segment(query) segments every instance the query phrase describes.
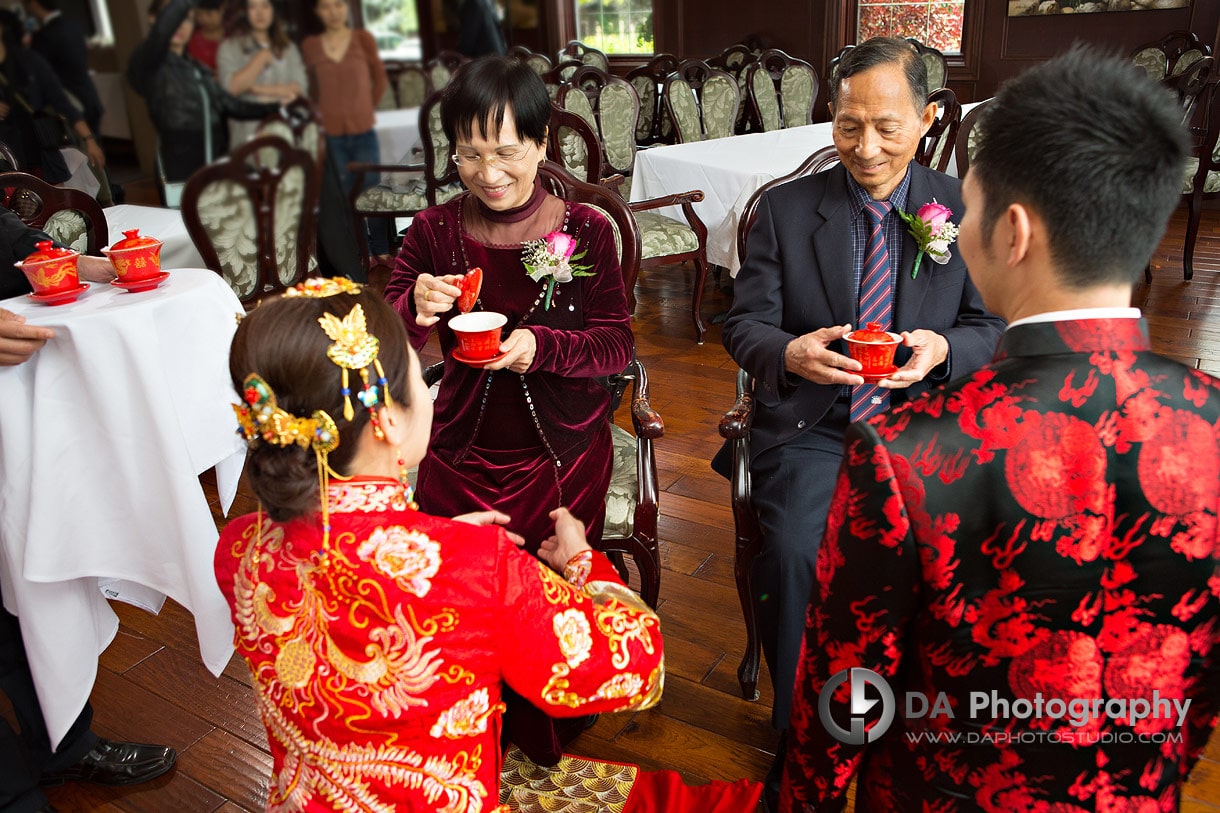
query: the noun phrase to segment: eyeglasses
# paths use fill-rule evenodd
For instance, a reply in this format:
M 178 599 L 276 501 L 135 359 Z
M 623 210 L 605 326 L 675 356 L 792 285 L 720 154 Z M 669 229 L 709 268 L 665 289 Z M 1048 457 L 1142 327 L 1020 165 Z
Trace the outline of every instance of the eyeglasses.
M 454 164 L 459 167 L 475 168 L 481 165 L 489 168 L 504 164 L 513 164 L 522 160 L 529 154 L 528 146 L 517 146 L 499 150 L 490 156 L 484 157 L 474 153 L 456 153 L 450 156 Z

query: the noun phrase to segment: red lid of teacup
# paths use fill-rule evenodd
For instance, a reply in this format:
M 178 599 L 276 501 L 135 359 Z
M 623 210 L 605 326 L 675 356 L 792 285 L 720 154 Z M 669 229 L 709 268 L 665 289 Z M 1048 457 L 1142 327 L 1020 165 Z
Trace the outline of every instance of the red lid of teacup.
M 151 237 L 139 235 L 139 229 L 123 230 L 124 239 L 118 241 L 111 246 L 109 250 L 114 251 L 118 251 L 130 249 L 151 247 L 161 244 L 161 241 Z
M 883 330 L 881 324 L 876 322 L 868 322 L 864 329 L 858 329 L 848 334 L 847 338 L 854 341 L 869 343 L 888 343 L 893 341 L 893 336 L 888 332 Z
M 35 243 L 36 250 L 25 258 L 24 263 L 31 264 L 79 256 L 79 252 L 57 246 L 51 240 L 42 240 Z

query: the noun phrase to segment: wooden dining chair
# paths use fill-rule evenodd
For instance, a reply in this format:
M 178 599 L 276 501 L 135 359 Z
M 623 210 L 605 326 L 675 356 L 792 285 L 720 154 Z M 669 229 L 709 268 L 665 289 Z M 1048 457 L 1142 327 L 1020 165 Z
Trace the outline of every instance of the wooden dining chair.
M 553 68 L 552 60 L 544 54 L 535 52 L 522 45 L 514 45 L 506 51 L 506 56 L 510 59 L 525 63 L 541 76 Z
M 1202 138 L 1195 143 L 1193 156 L 1187 160 L 1186 173 L 1182 190 L 1182 196 L 1188 210 L 1183 257 L 1183 278 L 1188 281 L 1193 278 L 1193 255 L 1199 231 L 1204 201 L 1220 198 L 1220 83 L 1213 83 L 1208 85 L 1202 96 L 1202 105 L 1205 112 L 1205 130 Z M 1146 280 L 1151 275 L 1146 272 Z
M 420 108 L 419 129 L 423 150 L 422 161 L 407 163 L 375 163 L 351 162 L 347 167 L 355 179 L 350 200 L 362 265 L 369 272 L 373 263 L 364 225 L 368 219 L 409 217 L 428 207 L 450 200 L 464 190 L 450 156 L 454 153 L 441 121 L 441 105 L 443 90 L 433 93 Z M 378 183 L 366 188 L 366 179 L 372 175 L 379 175 Z
M 666 81 L 663 94 L 667 115 L 674 124 L 678 143 L 687 143 L 730 136 L 734 134 L 740 105 L 740 92 L 736 81 L 731 74 L 711 67 L 701 60 L 685 60 Z
M 570 78 L 576 70 L 584 65 L 577 60 L 567 59 L 559 62 L 549 70 L 539 75 L 547 89 L 549 99 L 553 102 L 557 100 L 560 88 L 568 83 Z
M 657 530 L 659 511 L 659 488 L 653 442 L 664 435 L 664 420 L 651 406 L 647 371 L 642 361 L 634 357 L 622 372 L 602 379 L 611 394 L 612 411 L 617 411 L 627 391 L 631 390 L 629 404 L 632 432 L 628 432 L 610 420 L 610 430 L 613 447 L 611 482 L 606 496 L 606 517 L 602 538 L 596 547 L 609 555 L 625 582 L 630 578 L 622 556 L 631 556 L 639 576 L 639 594 L 650 607 L 656 608 L 659 595 L 661 572 Z M 538 175 L 544 187 L 563 200 L 588 205 L 605 215 L 613 228 L 625 287 L 629 291 L 633 288 L 639 271 L 640 241 L 632 213 L 620 197 L 606 187 L 577 179 L 556 162 L 546 161 L 539 168 Z M 423 370 L 425 382 L 430 386 L 441 382 L 445 361 L 440 361 Z
M 431 81 L 427 72 L 422 64 L 418 62 L 404 62 L 397 74 L 394 81 L 396 91 L 397 109 L 420 107 L 432 91 Z
M 760 54 L 757 61 L 748 66 L 746 77 L 747 94 L 752 129 L 765 132 L 811 124 L 813 106 L 818 94 L 819 84 L 817 73 L 809 63 L 795 58 L 778 49 L 770 49 Z
M 574 176 L 589 183 L 599 184 L 601 168 L 601 148 L 596 134 L 583 117 L 552 103 L 547 138 L 547 158 L 562 166 Z M 628 295 L 634 308 L 634 300 L 629 290 Z
M 186 182 L 180 209 L 188 232 L 205 265 L 220 275 L 249 307 L 265 295 L 285 289 L 307 277 L 316 266 L 315 247 L 319 185 L 314 156 L 277 136 L 262 136 L 250 140 L 233 150 L 229 156 L 197 170 Z
M 571 82 L 560 89 L 558 105 L 581 116 L 597 134 L 603 150 L 601 179 L 612 180 L 616 189 L 624 199 L 629 199 L 636 151 L 634 136 L 639 103 L 633 87 L 624 80 L 587 65 L 574 72 Z M 707 229 L 692 207 L 705 197 L 700 189 L 629 203 L 641 236 L 642 250 L 641 269 L 691 261 L 696 268 L 692 297 L 692 317 L 698 343 L 703 344 L 707 329 L 700 313 L 708 269 L 706 254 Z M 660 214 L 654 210 L 673 206 L 681 208 L 682 220 Z
M 434 57 L 426 62 L 424 66 L 432 93 L 440 91 L 447 85 L 458 68 L 470 60 L 465 55 L 453 50 L 442 50 Z
M 1163 81 L 1172 76 L 1180 74 L 1193 62 L 1201 58 L 1212 54 L 1211 46 L 1200 40 L 1194 33 L 1185 30 L 1171 31 L 1158 41 L 1139 46 L 1132 52 L 1131 59 L 1157 81 Z
M 104 211 L 95 198 L 80 190 L 54 186 L 35 176 L 18 171 L 0 172 L 0 203 L 19 217 L 26 225 L 43 230 L 56 242 L 85 254 L 99 256 L 100 250 L 110 242 Z
M 739 369 L 736 378 L 736 394 L 734 406 L 721 419 L 718 427 L 720 435 L 730 444 L 731 458 L 730 494 L 735 531 L 734 576 L 746 630 L 746 647 L 737 671 L 743 699 L 754 701 L 760 696 L 757 687 L 761 657 L 761 642 L 751 580 L 752 564 L 762 547 L 762 533 L 752 501 L 752 487 L 749 438 L 754 414 L 754 379 L 748 372 Z M 757 218 L 757 208 L 763 194 L 779 185 L 826 170 L 839 161 L 836 148 L 828 146 L 812 154 L 796 169 L 763 185 L 751 195 L 738 221 L 737 243 L 739 257 L 744 261 L 748 236 Z
M 570 41 L 558 52 L 556 62 L 574 59 L 586 65 L 591 65 L 609 73 L 610 68 L 608 59 L 605 53 L 576 39 Z
M 925 66 L 927 74 L 927 86 L 930 92 L 945 87 L 948 76 L 947 62 L 943 53 L 938 49 L 925 45 L 914 37 L 909 37 L 905 40 L 912 46 L 919 55 Z
M 663 101 L 664 82 L 677 70 L 680 60 L 675 54 L 661 53 L 653 56 L 648 62 L 633 69 L 626 74 L 626 79 L 635 89 L 640 101 L 640 111 L 636 129 L 636 142 L 638 146 L 674 143 L 673 128 Z
M 976 125 L 982 116 L 986 114 L 986 109 L 992 100 L 988 99 L 978 104 L 964 116 L 955 136 L 953 151 L 956 163 L 958 178 L 964 178 L 969 167 L 970 162 L 977 148 L 978 136 Z
M 936 118 L 926 134 L 922 138 L 920 147 L 916 154 L 917 163 L 944 173 L 952 158 L 957 131 L 961 124 L 961 106 L 952 90 L 943 87 L 931 92 L 927 102 L 937 104 Z

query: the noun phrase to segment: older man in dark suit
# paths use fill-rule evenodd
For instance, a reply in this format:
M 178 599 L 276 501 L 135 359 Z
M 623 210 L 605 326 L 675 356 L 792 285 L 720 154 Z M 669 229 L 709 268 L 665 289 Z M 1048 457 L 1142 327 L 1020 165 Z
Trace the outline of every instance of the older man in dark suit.
M 983 121 L 979 148 L 963 188 L 966 207 L 958 243 L 985 305 L 1010 321 L 994 358 L 982 369 L 866 423 L 851 425 L 818 565 L 793 706 L 782 810 L 839 811 L 857 773 L 856 811 L 1177 811 L 1181 788 L 1215 724 L 1220 692 L 1220 380 L 1154 354 L 1131 294 L 1177 203 L 1188 144 L 1179 111 L 1160 87 L 1127 61 L 1076 51 L 1032 69 L 1002 88 Z
M 933 200 L 951 209 L 956 222 L 962 211 L 959 181 L 913 163 L 916 148 L 935 117 L 935 106 L 927 104 L 927 73 L 917 53 L 903 40 L 878 38 L 852 49 L 840 62 L 831 89 L 834 141 L 842 164 L 825 172 L 777 187 L 762 197 L 735 288 L 735 299 L 724 328 L 724 343 L 731 356 L 756 379 L 757 410 L 751 433 L 753 498 L 764 534 L 763 548 L 754 565 L 752 587 L 759 614 L 763 646 L 775 690 L 773 725 L 787 729 L 793 681 L 818 544 L 821 537 L 847 425 L 918 395 L 933 384 L 974 371 L 989 359 L 1004 325 L 985 310 L 953 245 L 945 264 L 932 263 L 926 254 L 916 268 L 917 245 L 895 210 L 914 213 Z M 858 373 L 862 366 L 843 353 L 842 339 L 853 327 L 874 321 L 904 337 L 895 362 L 902 367 L 880 383 L 867 384 Z M 780 761 L 768 781 L 776 788 Z

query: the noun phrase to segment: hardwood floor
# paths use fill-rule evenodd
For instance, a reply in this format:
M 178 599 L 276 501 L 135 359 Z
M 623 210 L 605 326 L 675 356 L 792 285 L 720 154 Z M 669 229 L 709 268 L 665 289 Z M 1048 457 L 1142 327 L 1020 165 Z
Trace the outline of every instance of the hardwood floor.
M 775 737 L 768 723 L 771 698 L 765 667 L 757 703 L 741 700 L 735 673 L 744 643 L 744 631 L 732 577 L 733 530 L 726 482 L 709 470 L 708 461 L 719 446 L 716 423 L 732 401 L 735 366 L 720 344 L 720 328 L 714 325 L 704 346 L 694 345 L 689 315 L 691 268 L 654 269 L 640 276 L 635 324 L 639 353 L 651 373 L 653 406 L 665 417 L 666 435 L 655 446 L 662 490 L 660 532 L 663 569 L 659 611 L 665 632 L 668 674 L 663 702 L 652 711 L 605 716 L 570 749 L 580 754 L 678 770 L 688 782 L 763 776 L 771 760 Z M 122 790 L 72 784 L 49 792 L 60 811 L 198 812 L 263 810 L 271 762 L 243 663 L 235 659 L 218 680 L 201 665 L 190 614 L 170 601 L 158 617 L 118 603 L 122 624 L 118 637 L 102 656 L 94 693 L 95 729 L 104 736 L 170 744 L 181 752 L 177 770 L 155 782 Z M 1154 283 L 1138 287 L 1134 298 L 1149 319 L 1156 350 L 1220 376 L 1220 214 L 1207 212 L 1195 257 L 1195 280 L 1185 284 L 1180 269 L 1185 212 L 1178 212 L 1154 261 Z M 1220 735 L 1214 737 L 1185 790 L 1184 811 L 1220 811 Z M 706 314 L 728 309 L 727 295 L 710 291 L 704 300 Z M 248 493 L 240 493 L 233 510 L 240 514 L 255 508 Z M 214 499 L 215 489 L 205 475 L 205 486 Z

